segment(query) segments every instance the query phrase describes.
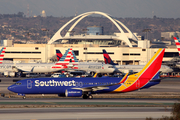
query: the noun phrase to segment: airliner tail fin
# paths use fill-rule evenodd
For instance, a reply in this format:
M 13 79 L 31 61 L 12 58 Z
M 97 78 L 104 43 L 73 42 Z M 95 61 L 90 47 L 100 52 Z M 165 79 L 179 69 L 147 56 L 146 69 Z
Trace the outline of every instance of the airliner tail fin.
M 180 39 L 177 37 L 173 37 L 177 48 L 179 53 L 179 57 L 180 55 Z
M 57 49 L 56 51 L 57 61 L 59 61 L 62 56 L 63 56 L 61 52 L 59 52 L 61 51 Z
M 105 64 L 117 65 L 118 64 L 114 63 L 108 54 L 105 49 L 103 49 L 103 53 L 104 59 Z
M 4 63 L 3 62 L 5 52 L 6 48 L 7 47 L 3 47 L 0 51 L 0 64 Z

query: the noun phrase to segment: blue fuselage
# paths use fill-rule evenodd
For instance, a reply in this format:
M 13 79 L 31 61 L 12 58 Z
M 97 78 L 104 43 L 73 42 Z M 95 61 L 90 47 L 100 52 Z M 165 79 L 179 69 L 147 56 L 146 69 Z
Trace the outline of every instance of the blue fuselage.
M 66 89 L 67 90 L 74 90 L 73 92 L 77 90 L 78 91 L 85 92 L 89 92 L 92 94 L 103 93 L 107 93 L 112 92 L 124 84 L 122 84 L 118 83 L 120 82 L 122 78 L 100 77 L 102 78 L 37 78 L 27 79 L 19 81 L 12 85 L 8 87 L 9 90 L 16 93 L 23 94 L 60 94 L 64 96 L 65 96 Z M 149 81 L 146 85 L 141 88 L 136 88 L 133 90 L 132 91 L 139 89 L 148 88 L 151 86 L 158 84 L 159 84 L 160 80 L 156 81 Z M 115 91 L 118 92 L 122 92 L 120 91 Z
M 8 87 L 9 90 L 15 92 L 15 93 L 30 94 L 60 94 L 64 93 L 66 89 L 79 89 L 84 88 L 88 89 L 88 87 L 93 88 L 91 87 L 106 86 L 108 85 L 108 89 L 102 91 L 105 93 L 113 91 L 115 89 L 120 86 L 120 84 L 116 85 L 113 85 L 119 83 L 119 81 L 122 79 L 120 78 L 113 78 L 113 79 L 109 77 L 103 77 L 101 78 L 35 78 L 22 80 Z M 100 90 L 99 92 L 99 90 L 94 93 L 96 93 L 103 92 Z

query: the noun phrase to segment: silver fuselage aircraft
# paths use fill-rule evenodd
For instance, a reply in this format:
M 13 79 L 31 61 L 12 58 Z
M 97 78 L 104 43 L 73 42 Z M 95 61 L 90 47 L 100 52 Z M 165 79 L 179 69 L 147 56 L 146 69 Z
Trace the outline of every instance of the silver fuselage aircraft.
M 67 69 L 70 62 L 70 58 L 69 56 L 71 55 L 71 51 L 72 50 L 68 49 L 59 61 L 55 63 L 3 63 L 3 61 L 1 62 L 0 67 L 0 72 L 8 71 L 10 72 L 14 72 L 31 73 L 39 73 L 54 72 L 62 70 Z
M 115 72 L 115 68 L 111 65 L 110 64 L 106 64 L 95 62 L 78 62 L 78 64 L 77 62 L 75 66 L 74 64 L 74 69 L 75 69 L 87 72 L 88 73 L 94 72 L 95 73 L 111 73 Z
M 103 49 L 103 53 L 104 59 L 105 64 L 110 64 L 114 66 L 115 70 L 115 71 L 119 73 L 120 72 L 124 73 L 133 72 L 137 72 L 141 71 L 141 69 L 146 65 L 119 65 L 113 62 L 109 55 L 108 54 L 105 49 Z M 173 71 L 173 69 L 168 66 L 164 65 L 161 65 L 161 67 L 159 71 L 162 73 L 169 73 Z
M 116 65 L 114 66 L 116 70 L 116 72 L 121 72 L 126 73 L 131 71 L 134 72 L 138 72 L 146 65 Z M 161 65 L 161 67 L 159 71 L 163 73 L 168 73 L 173 71 L 174 70 L 169 67 L 170 66 L 162 65 Z

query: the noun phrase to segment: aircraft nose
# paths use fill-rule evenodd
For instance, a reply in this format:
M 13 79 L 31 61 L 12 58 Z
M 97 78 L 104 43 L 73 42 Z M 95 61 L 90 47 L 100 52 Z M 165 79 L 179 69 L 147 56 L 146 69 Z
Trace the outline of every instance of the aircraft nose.
M 173 72 L 173 70 L 174 69 L 170 68 L 169 72 Z
M 8 90 L 13 92 L 14 88 L 15 89 L 13 85 L 12 85 L 7 88 Z

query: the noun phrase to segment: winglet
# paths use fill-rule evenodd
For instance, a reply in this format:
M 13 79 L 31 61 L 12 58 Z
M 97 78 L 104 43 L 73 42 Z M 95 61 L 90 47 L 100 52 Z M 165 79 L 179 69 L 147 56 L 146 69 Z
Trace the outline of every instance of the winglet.
M 0 51 L 0 64 L 4 63 L 3 62 L 5 52 L 6 48 L 7 47 L 3 47 Z
M 98 73 L 95 73 L 93 77 L 94 78 L 96 78 Z

